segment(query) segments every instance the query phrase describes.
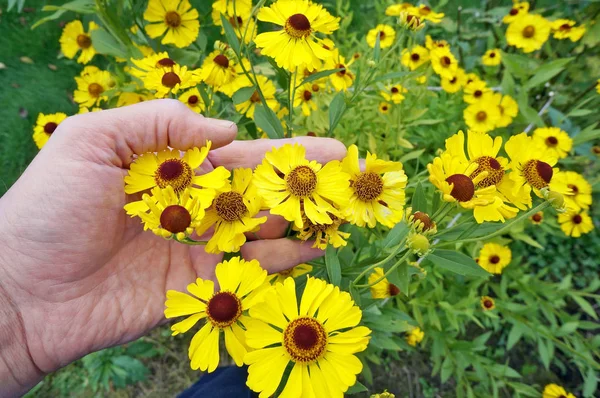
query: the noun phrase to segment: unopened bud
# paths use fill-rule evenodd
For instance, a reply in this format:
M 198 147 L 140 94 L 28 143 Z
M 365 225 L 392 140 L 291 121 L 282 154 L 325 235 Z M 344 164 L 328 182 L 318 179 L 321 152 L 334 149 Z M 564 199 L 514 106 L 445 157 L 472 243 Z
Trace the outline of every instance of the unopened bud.
M 546 200 L 548 200 L 555 209 L 560 210 L 564 208 L 565 203 L 563 194 L 560 193 L 555 191 L 548 191 L 546 195 L 545 196 Z
M 425 254 L 429 250 L 430 246 L 429 239 L 425 236 L 421 234 L 415 234 L 408 238 L 408 247 L 416 254 L 421 256 Z

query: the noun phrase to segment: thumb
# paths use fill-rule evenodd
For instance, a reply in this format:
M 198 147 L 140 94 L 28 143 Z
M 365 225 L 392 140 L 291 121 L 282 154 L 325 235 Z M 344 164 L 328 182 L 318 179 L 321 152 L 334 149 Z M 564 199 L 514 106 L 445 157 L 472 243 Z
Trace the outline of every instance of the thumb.
M 212 149 L 226 145 L 232 141 L 237 133 L 237 126 L 231 121 L 207 118 L 192 111 L 179 101 L 170 99 L 159 99 L 119 108 L 69 117 L 59 125 L 52 137 L 55 145 L 65 144 L 80 152 L 89 160 L 95 156 L 100 156 L 99 161 L 112 163 L 120 167 L 126 167 L 132 162 L 134 154 L 159 151 L 169 147 L 180 150 L 186 150 L 190 148 L 204 146 L 207 140 L 212 141 Z

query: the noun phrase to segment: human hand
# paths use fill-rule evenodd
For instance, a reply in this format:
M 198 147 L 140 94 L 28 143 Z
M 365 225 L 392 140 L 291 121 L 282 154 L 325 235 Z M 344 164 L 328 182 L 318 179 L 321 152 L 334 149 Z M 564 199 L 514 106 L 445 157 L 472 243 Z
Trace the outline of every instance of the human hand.
M 213 279 L 215 266 L 223 256 L 206 254 L 202 246 L 189 246 L 163 239 L 143 230 L 138 218 L 130 219 L 122 208 L 130 199 L 123 191 L 123 179 L 134 155 L 173 147 L 180 150 L 202 146 L 210 139 L 214 147 L 202 168 L 205 172 L 220 165 L 228 168 L 253 167 L 260 163 L 266 151 L 292 140 L 233 141 L 237 130 L 235 123 L 205 118 L 190 111 L 179 101 L 157 100 L 128 107 L 70 117 L 60 124 L 49 141 L 16 183 L 0 200 L 0 231 L 3 247 L 0 251 L 0 377 L 7 395 L 25 392 L 46 373 L 51 372 L 88 353 L 136 339 L 163 321 L 165 293 L 168 289 L 182 290 L 197 277 Z M 283 238 L 288 223 L 280 217 L 270 216 L 268 220 L 242 249 L 242 256 L 248 259 L 256 258 L 268 272 L 277 272 L 322 255 L 321 251 L 300 242 Z M 346 148 L 336 140 L 306 137 L 293 140 L 303 144 L 307 150 L 307 158 L 323 162 L 344 157 Z

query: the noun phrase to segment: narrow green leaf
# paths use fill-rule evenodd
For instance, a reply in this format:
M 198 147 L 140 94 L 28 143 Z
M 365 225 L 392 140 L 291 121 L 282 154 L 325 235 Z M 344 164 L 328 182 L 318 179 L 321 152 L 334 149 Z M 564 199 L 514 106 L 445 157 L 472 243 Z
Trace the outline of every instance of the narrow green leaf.
M 579 305 L 581 309 L 594 319 L 598 320 L 598 316 L 596 312 L 590 303 L 582 297 L 574 293 L 570 293 L 571 298 Z
M 169 57 L 179 64 L 191 67 L 192 66 L 198 63 L 201 54 L 199 51 L 195 50 L 181 49 L 177 48 L 169 49 Z
M 343 91 L 337 94 L 333 99 L 330 104 L 329 113 L 329 135 L 331 136 L 335 128 L 341 119 L 346 109 L 345 94 Z
M 255 108 L 254 117 L 255 124 L 265 132 L 269 138 L 274 139 L 284 138 L 283 126 L 281 124 L 281 123 L 274 112 L 269 108 L 265 107 L 261 104 L 257 104 Z
M 442 383 L 444 383 L 449 379 L 452 374 L 454 370 L 454 364 L 451 357 L 447 356 L 444 360 L 442 365 L 440 379 Z
M 597 111 L 586 109 L 577 109 L 572 111 L 567 114 L 568 117 L 580 117 L 587 116 Z
M 350 284 L 349 289 L 349 293 L 351 294 L 352 298 L 356 304 L 356 305 L 360 306 L 362 302 L 362 301 L 359 290 L 352 284 Z
M 364 385 L 357 381 L 354 385 L 347 390 L 345 394 L 350 395 L 356 394 L 361 392 L 365 392 L 369 390 L 364 386 Z
M 526 82 L 523 86 L 523 90 L 529 90 L 540 85 L 545 83 L 564 70 L 565 66 L 575 58 L 573 57 L 569 58 L 565 58 L 559 59 L 545 63 L 535 70 L 533 77 Z
M 314 73 L 305 78 L 298 86 L 299 87 L 302 85 L 321 79 L 327 77 L 332 74 L 336 73 L 345 69 L 346 68 L 338 68 L 334 69 L 326 70 Z
M 232 98 L 233 102 L 233 103 L 237 105 L 247 101 L 251 98 L 255 91 L 256 91 L 254 86 L 250 87 L 244 87 L 235 92 Z
M 376 38 L 376 41 L 374 49 L 373 58 L 375 62 L 378 62 L 380 57 L 381 50 L 380 45 L 380 35 L 378 34 Z
M 415 191 L 413 195 L 411 204 L 413 213 L 414 212 L 418 211 L 426 213 L 427 211 L 427 199 L 425 195 L 424 189 L 421 183 L 419 182 L 416 187 Z
M 524 330 L 520 323 L 515 323 L 509 333 L 507 341 L 507 350 L 510 350 L 520 340 L 523 334 Z
M 326 266 L 329 282 L 336 286 L 340 286 L 341 280 L 341 268 L 340 263 L 338 257 L 338 252 L 334 247 L 329 245 L 326 250 L 325 256 L 325 260 Z
M 409 229 L 407 224 L 404 222 L 400 222 L 391 229 L 383 240 L 382 245 L 382 249 L 383 251 L 393 247 L 399 244 L 402 239 L 407 235 Z
M 429 254 L 427 258 L 437 266 L 439 267 L 464 276 L 485 277 L 491 275 L 481 267 L 471 258 L 462 253 L 450 250 L 442 250 L 438 249 Z
M 584 378 L 583 396 L 587 398 L 588 397 L 593 397 L 596 392 L 597 392 L 598 388 L 598 379 L 595 372 L 593 368 L 590 367 L 587 372 Z
M 235 32 L 233 27 L 227 18 L 221 13 L 220 17 L 222 25 L 224 29 L 226 39 L 228 43 L 235 53 L 238 55 L 240 54 L 240 43 L 238 38 Z
M 106 55 L 110 55 L 123 58 L 128 58 L 128 53 L 126 49 L 109 33 L 105 30 L 101 28 L 90 31 L 91 38 L 94 48 L 98 53 Z
M 540 357 L 540 359 L 545 368 L 548 370 L 550 365 L 551 355 L 550 357 L 550 352 L 547 345 L 541 337 L 538 341 L 538 350 Z

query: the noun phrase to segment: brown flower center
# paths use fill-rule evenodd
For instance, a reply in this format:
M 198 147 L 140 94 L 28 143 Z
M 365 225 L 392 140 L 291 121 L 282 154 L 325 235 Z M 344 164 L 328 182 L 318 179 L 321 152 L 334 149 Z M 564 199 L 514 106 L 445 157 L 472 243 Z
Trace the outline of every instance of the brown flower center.
M 165 18 L 165 24 L 170 27 L 172 28 L 176 28 L 180 26 L 181 24 L 181 18 L 179 14 L 174 11 L 170 11 L 166 13 Z
M 175 61 L 174 61 L 169 58 L 163 58 L 158 61 L 157 62 L 157 67 L 172 67 L 176 64 Z
M 89 48 L 92 44 L 91 37 L 85 34 L 79 34 L 76 39 L 77 43 L 80 48 L 85 49 Z
M 338 64 L 336 67 L 336 69 L 342 68 L 342 70 L 336 73 L 338 74 L 336 75 L 343 76 L 345 75 L 347 71 L 345 65 L 343 64 Z
M 53 122 L 49 122 L 44 125 L 44 132 L 49 135 L 50 135 L 54 132 L 58 125 L 57 123 Z
M 490 58 L 495 58 L 496 54 L 495 52 L 491 52 L 489 55 Z
M 188 104 L 193 106 L 197 104 L 199 101 L 199 97 L 196 95 L 192 95 L 187 99 Z
M 259 91 L 254 91 L 251 97 L 250 96 L 250 100 L 252 103 L 256 103 L 261 102 L 260 96 L 258 92 Z
M 532 38 L 535 34 L 535 27 L 531 25 L 530 25 L 526 27 L 525 27 L 522 32 L 523 37 L 528 38 Z
M 383 191 L 383 181 L 381 177 L 377 174 L 372 172 L 364 172 L 357 176 L 356 181 L 353 181 L 352 186 L 358 198 L 362 201 L 368 202 L 373 200 L 379 197 Z M 386 106 L 384 110 L 388 110 Z
M 160 164 L 154 176 L 156 184 L 161 188 L 165 188 L 170 186 L 178 193 L 191 185 L 193 174 L 191 167 L 186 163 L 179 159 L 167 159 Z
M 225 69 L 229 67 L 229 60 L 226 56 L 222 54 L 218 54 L 213 60 L 216 64 Z
M 224 328 L 233 324 L 242 315 L 242 304 L 239 298 L 234 293 L 226 291 L 222 291 L 214 294 L 208 302 L 206 308 L 206 313 L 209 320 L 215 327 Z
M 384 31 L 380 31 L 379 30 L 378 35 L 380 39 L 381 42 L 384 38 L 385 40 L 386 35 Z
M 191 216 L 189 212 L 185 207 L 178 205 L 172 205 L 165 208 L 162 212 L 160 218 L 160 224 L 162 228 L 174 234 L 185 232 L 191 223 Z
M 162 85 L 169 88 L 172 88 L 181 83 L 181 80 L 179 76 L 174 72 L 168 72 L 163 75 L 163 76 L 161 80 Z
M 493 264 L 498 264 L 500 261 L 500 257 L 497 255 L 493 255 L 489 258 L 489 262 Z
M 420 57 L 421 56 L 417 53 L 412 53 L 411 56 L 411 60 L 415 62 L 419 61 Z
M 567 187 L 571 189 L 574 194 L 578 194 L 579 192 L 579 190 L 577 186 L 573 184 L 568 184 Z
M 242 27 L 243 23 L 243 19 L 239 16 L 233 16 L 229 18 L 229 21 L 234 28 L 238 28 Z
M 537 223 L 541 222 L 543 217 L 542 214 L 537 213 L 532 216 L 532 220 Z
M 475 98 L 476 97 L 477 98 L 482 96 L 483 94 L 484 93 L 480 90 L 476 90 L 473 94 Z
M 393 94 L 397 94 L 399 91 L 400 90 L 396 87 L 392 87 L 391 89 L 391 93 Z
M 476 115 L 476 120 L 480 122 L 484 122 L 487 118 L 487 113 L 484 111 L 479 111 Z
M 551 180 L 553 175 L 553 170 L 551 166 L 547 163 L 537 160 L 529 160 L 523 165 L 522 174 L 528 183 L 533 187 L 539 189 L 543 188 L 547 186 Z
M 104 87 L 97 83 L 91 83 L 88 87 L 88 93 L 93 97 L 99 97 L 104 91 Z
M 303 14 L 298 13 L 291 16 L 286 21 L 284 29 L 285 29 L 286 33 L 295 39 L 301 39 L 305 38 L 311 34 L 311 26 L 310 22 L 307 17 Z
M 509 12 L 510 15 L 513 16 L 517 15 L 519 12 L 519 10 L 515 8 L 512 8 Z
M 451 59 L 447 56 L 443 56 L 440 61 L 441 65 L 441 66 L 445 67 L 449 67 L 451 64 Z
M 577 214 L 572 217 L 572 221 L 574 224 L 578 224 L 582 223 L 582 216 L 578 214 Z
M 435 224 L 431 219 L 428 214 L 420 211 L 418 211 L 413 214 L 413 219 L 416 220 L 420 221 L 422 224 L 422 231 L 424 232 L 432 228 Z
M 570 31 L 572 26 L 567 23 L 565 23 L 560 26 L 559 30 L 564 32 L 566 31 Z
M 471 179 L 467 176 L 463 174 L 456 174 L 449 176 L 445 181 L 453 185 L 450 195 L 460 202 L 466 202 L 472 199 L 475 191 L 475 187 Z
M 309 90 L 305 90 L 303 93 L 303 97 L 305 101 L 310 101 L 312 98 L 312 94 Z
M 558 140 L 557 138 L 553 136 L 548 136 L 545 141 L 546 145 L 550 147 L 554 147 L 558 144 Z
M 504 170 L 500 164 L 495 158 L 488 156 L 483 156 L 473 161 L 478 164 L 478 167 L 470 176 L 471 179 L 475 179 L 478 175 L 487 170 L 488 174 L 483 180 L 478 183 L 479 186 L 484 188 L 493 185 L 499 184 L 504 176 Z
M 393 297 L 399 294 L 400 293 L 400 289 L 395 285 L 391 283 L 389 283 L 388 288 L 388 292 L 391 297 Z
M 313 92 L 318 92 L 320 89 L 319 85 L 315 83 L 314 83 L 311 88 Z M 345 71 L 344 72 L 345 74 Z
M 218 195 L 215 200 L 215 209 L 218 215 L 225 221 L 235 221 L 241 219 L 248 211 L 241 194 L 233 191 L 225 192 Z
M 457 77 L 453 77 L 450 81 L 451 84 L 453 84 L 457 83 Z
M 297 197 L 306 197 L 313 193 L 317 185 L 317 177 L 314 171 L 309 166 L 298 166 L 290 171 L 286 177 L 286 184 L 288 191 Z
M 325 352 L 327 345 L 327 334 L 322 324 L 316 319 L 309 317 L 300 317 L 290 322 L 285 329 L 283 333 L 283 346 L 294 362 L 307 363 L 313 362 L 320 358 Z
M 493 307 L 493 303 L 492 300 L 489 299 L 485 299 L 484 302 L 484 307 L 487 309 L 489 309 Z
M 382 109 L 382 111 L 386 112 L 388 110 L 388 106 L 387 105 L 383 105 L 381 109 Z

